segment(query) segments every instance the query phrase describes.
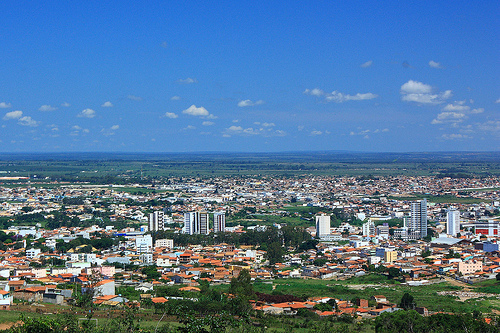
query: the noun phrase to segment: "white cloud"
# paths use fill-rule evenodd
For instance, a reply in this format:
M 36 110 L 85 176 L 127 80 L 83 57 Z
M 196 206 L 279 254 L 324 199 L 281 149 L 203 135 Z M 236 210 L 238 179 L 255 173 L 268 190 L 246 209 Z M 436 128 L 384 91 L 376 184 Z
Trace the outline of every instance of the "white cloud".
M 277 136 L 286 136 L 287 134 L 285 131 L 281 130 L 277 130 L 273 133 Z
M 323 133 L 323 132 L 318 130 L 314 130 L 310 132 L 310 135 L 315 136 L 322 135 Z
M 429 85 L 417 81 L 409 80 L 409 81 L 402 85 L 401 88 L 401 93 L 410 94 L 427 94 L 432 92 L 432 87 Z
M 224 131 L 223 134 L 225 137 L 229 137 L 233 135 L 254 135 L 258 133 L 252 128 L 248 128 L 244 129 L 243 127 L 239 126 L 233 126 L 235 125 L 231 126 Z
M 75 136 L 79 135 L 81 131 L 81 133 L 87 133 L 91 132 L 87 129 L 84 129 L 81 127 L 77 125 L 73 125 L 71 129 L 73 130 L 70 134 L 70 135 Z M 101 133 L 103 131 L 102 129 Z
M 368 68 L 368 67 L 372 66 L 373 62 L 374 61 L 370 60 L 360 65 L 360 67 L 364 68 Z
M 228 128 L 227 129 L 228 131 L 235 132 L 239 132 L 243 131 L 243 128 L 240 126 L 233 126 L 235 125 L 231 126 Z
M 263 128 L 254 128 L 252 127 L 244 128 L 241 126 L 237 126 L 233 125 L 225 129 L 222 133 L 224 137 L 230 137 L 234 135 L 249 136 L 260 135 L 266 137 L 286 136 L 288 134 L 282 130 L 274 130 L 274 131 L 270 128 L 265 129 Z
M 102 107 L 111 107 L 115 106 L 109 101 L 107 101 L 100 106 Z
M 54 111 L 58 109 L 55 107 L 53 107 L 49 105 L 42 105 L 39 109 L 39 111 Z
M 14 111 L 6 113 L 3 118 L 5 120 L 18 119 L 22 117 L 23 113 L 22 111 L 18 110 L 16 111 Z
M 63 107 L 70 107 L 71 105 L 71 104 L 67 102 L 64 102 L 60 105 Z
M 182 84 L 191 84 L 196 83 L 198 82 L 196 78 L 191 78 L 189 77 L 185 79 L 179 79 L 177 82 L 177 83 Z
M 429 62 L 429 66 L 433 68 L 438 68 L 438 69 L 442 68 L 441 64 L 432 60 L 430 61 Z
M 0 103 L 0 108 L 9 108 L 11 107 L 11 103 L 1 102 Z
M 402 85 L 400 92 L 402 96 L 403 101 L 420 103 L 421 104 L 439 104 L 444 102 L 444 101 L 452 96 L 452 90 L 447 90 L 441 93 L 437 93 L 433 94 L 431 86 L 417 81 L 410 80 Z
M 495 103 L 500 103 L 500 98 L 496 100 Z
M 368 100 L 373 99 L 378 97 L 378 95 L 371 93 L 358 93 L 354 95 L 344 94 L 335 90 L 331 93 L 326 93 L 320 89 L 316 88 L 311 90 L 307 89 L 303 92 L 306 94 L 319 97 L 324 95 L 326 102 L 332 102 L 341 103 L 347 101 L 351 101 Z
M 128 95 L 127 98 L 134 101 L 142 101 L 143 99 L 142 97 L 133 95 Z
M 233 123 L 237 123 L 241 120 L 237 119 L 232 120 Z
M 95 117 L 95 111 L 91 109 L 88 108 L 81 111 L 82 112 L 78 114 L 77 117 L 91 118 Z
M 475 108 L 477 109 L 473 109 L 468 113 L 473 114 L 477 114 L 482 113 L 484 112 L 484 108 Z
M 468 135 L 462 134 L 443 134 L 442 137 L 443 139 L 448 140 L 459 140 L 468 139 L 472 139 L 472 137 Z
M 164 116 L 168 118 L 174 119 L 178 118 L 178 115 L 172 112 L 166 112 Z
M 199 107 L 199 108 L 194 105 L 191 105 L 189 108 L 182 111 L 183 114 L 187 114 L 193 116 L 208 116 L 210 115 L 208 111 L 203 107 Z
M 464 121 L 467 117 L 464 113 L 458 112 L 443 112 L 439 114 L 438 114 L 437 118 L 432 121 L 431 124 L 440 124 L 446 122 L 450 122 L 455 123 Z
M 467 119 L 469 114 L 477 114 L 485 112 L 483 108 L 476 108 L 471 110 L 470 106 L 466 105 L 466 101 L 465 100 L 461 101 L 457 101 L 453 103 L 448 104 L 442 108 L 443 112 L 439 113 L 435 119 L 430 124 L 435 124 L 450 123 L 456 127 L 458 123 L 460 123 Z
M 492 132 L 495 134 L 500 135 L 500 120 L 492 120 L 484 123 L 477 124 L 477 126 L 480 131 L 487 132 Z
M 262 100 L 259 100 L 255 102 L 251 102 L 253 101 L 246 99 L 248 100 L 243 100 L 237 103 L 239 104 L 236 104 L 240 107 L 244 107 L 251 106 L 260 105 L 266 103 Z
M 204 126 L 209 126 L 214 125 L 214 122 L 209 121 L 205 121 L 201 124 Z
M 352 131 L 348 134 L 352 136 L 353 136 L 357 135 L 362 136 L 366 139 L 370 138 L 369 137 L 368 134 L 375 134 L 389 132 L 389 128 L 370 130 L 371 129 L 362 130 L 362 129 L 358 127 L 358 131 Z
M 262 126 L 267 127 L 273 127 L 276 125 L 273 123 L 268 123 L 266 122 L 262 124 Z
M 18 121 L 18 125 L 19 124 L 23 126 L 36 127 L 38 126 L 40 122 L 34 120 L 29 116 L 23 116 L 25 117 L 21 117 Z
M 376 98 L 378 95 L 371 93 L 366 93 L 362 94 L 358 93 L 355 95 L 346 95 L 341 93 L 337 91 L 333 91 L 333 92 L 329 94 L 324 98 L 328 101 L 335 101 L 333 102 L 341 103 L 345 101 L 354 100 L 367 100 Z
M 119 129 L 120 128 L 119 125 L 114 125 L 109 128 L 110 129 L 104 129 L 106 128 L 101 129 L 101 133 L 106 136 L 111 136 L 115 134 L 115 131 Z M 83 132 L 85 133 L 85 129 Z
M 170 100 L 175 101 L 176 100 L 180 100 L 180 96 L 172 96 L 170 99 Z
M 186 127 L 182 129 L 187 130 L 192 130 L 196 129 L 196 127 L 191 125 L 189 125 Z
M 324 91 L 318 88 L 315 88 L 311 90 L 310 89 L 306 89 L 304 92 L 304 94 L 306 94 L 319 97 L 325 94 Z
M 465 101 L 459 101 L 452 104 L 448 104 L 442 109 L 445 111 L 463 111 L 463 112 L 471 110 L 470 109 L 470 107 L 466 105 L 465 106 Z

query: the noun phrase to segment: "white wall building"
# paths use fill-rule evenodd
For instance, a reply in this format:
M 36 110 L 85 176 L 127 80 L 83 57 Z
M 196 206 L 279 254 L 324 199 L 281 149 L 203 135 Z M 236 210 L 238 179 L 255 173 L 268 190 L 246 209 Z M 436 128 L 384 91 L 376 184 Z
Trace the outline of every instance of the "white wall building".
M 152 240 L 152 236 L 150 235 L 143 235 L 145 236 L 140 236 L 136 237 L 136 249 L 137 253 L 147 253 L 152 252 L 153 247 Z
M 423 200 L 411 203 L 411 213 L 410 222 L 408 227 L 413 230 L 420 232 L 420 237 L 422 238 L 427 236 L 427 200 L 423 198 Z
M 26 251 L 26 256 L 28 259 L 32 259 L 38 257 L 41 252 L 41 250 L 39 249 L 34 249 L 34 248 Z
M 155 248 L 165 247 L 170 249 L 174 247 L 173 239 L 159 239 L 155 241 Z
M 156 231 L 160 230 L 164 230 L 164 215 L 163 211 L 156 211 L 154 212 L 149 214 L 148 223 L 149 231 L 155 232 Z
M 320 238 L 324 236 L 329 236 L 331 232 L 330 231 L 330 216 L 328 215 L 323 214 L 321 215 L 316 216 L 316 237 Z
M 362 232 L 363 236 L 368 236 L 375 235 L 376 233 L 375 225 L 372 221 L 368 221 L 362 225 Z
M 460 231 L 460 212 L 452 207 L 447 211 L 447 234 L 449 235 L 456 236 Z
M 184 225 L 183 232 L 190 235 L 197 234 L 209 234 L 209 214 L 205 212 L 190 212 L 184 214 Z
M 214 215 L 214 233 L 221 232 L 225 232 L 225 212 L 215 212 Z

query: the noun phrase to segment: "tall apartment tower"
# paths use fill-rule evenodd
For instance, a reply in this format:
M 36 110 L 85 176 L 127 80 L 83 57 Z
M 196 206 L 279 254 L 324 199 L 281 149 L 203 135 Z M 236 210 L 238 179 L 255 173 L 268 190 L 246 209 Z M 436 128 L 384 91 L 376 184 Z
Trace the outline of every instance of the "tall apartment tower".
M 214 215 L 214 233 L 221 232 L 225 232 L 225 212 L 215 212 Z
M 373 221 L 369 220 L 370 221 L 366 222 L 362 225 L 362 232 L 363 236 L 371 236 L 376 234 L 376 229 L 374 224 Z
M 330 236 L 330 216 L 328 215 L 323 214 L 321 215 L 316 216 L 316 237 Z
M 190 235 L 197 234 L 209 234 L 209 214 L 205 212 L 190 212 L 184 214 L 184 228 L 183 232 Z
M 209 233 L 209 214 L 206 212 L 199 212 L 199 218 L 200 230 L 200 234 L 208 235 Z
M 451 206 L 447 211 L 447 234 L 449 235 L 456 236 L 460 231 L 460 212 Z
M 160 230 L 164 230 L 164 215 L 163 211 L 156 211 L 154 212 L 149 214 L 148 224 L 149 230 L 150 231 L 154 232 Z
M 410 223 L 408 227 L 414 231 L 420 232 L 420 238 L 427 237 L 427 202 L 425 198 L 423 200 L 411 203 L 411 210 Z

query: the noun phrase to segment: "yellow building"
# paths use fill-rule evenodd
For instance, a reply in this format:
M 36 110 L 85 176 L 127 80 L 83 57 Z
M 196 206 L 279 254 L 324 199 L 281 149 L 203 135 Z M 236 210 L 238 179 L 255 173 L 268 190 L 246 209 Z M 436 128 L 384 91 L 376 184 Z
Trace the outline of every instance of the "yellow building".
M 388 262 L 392 262 L 397 260 L 397 252 L 395 251 L 386 251 L 384 254 L 384 259 L 386 263 Z

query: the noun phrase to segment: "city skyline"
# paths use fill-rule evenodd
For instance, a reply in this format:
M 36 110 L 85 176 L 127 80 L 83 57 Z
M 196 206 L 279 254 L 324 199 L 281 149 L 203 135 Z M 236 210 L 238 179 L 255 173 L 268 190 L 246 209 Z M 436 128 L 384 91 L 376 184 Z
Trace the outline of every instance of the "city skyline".
M 0 42 L 4 51 L 0 68 L 0 152 L 180 152 L 213 151 L 266 152 L 342 150 L 372 152 L 459 151 L 498 151 L 500 147 L 500 100 L 498 54 L 498 1 L 461 2 L 377 3 L 316 3 L 309 6 L 293 1 L 284 6 L 262 2 L 242 3 L 151 3 L 121 2 L 57 3 L 51 7 L 41 0 L 28 3 L 5 1 L 0 8 L 6 14 L 0 32 Z

